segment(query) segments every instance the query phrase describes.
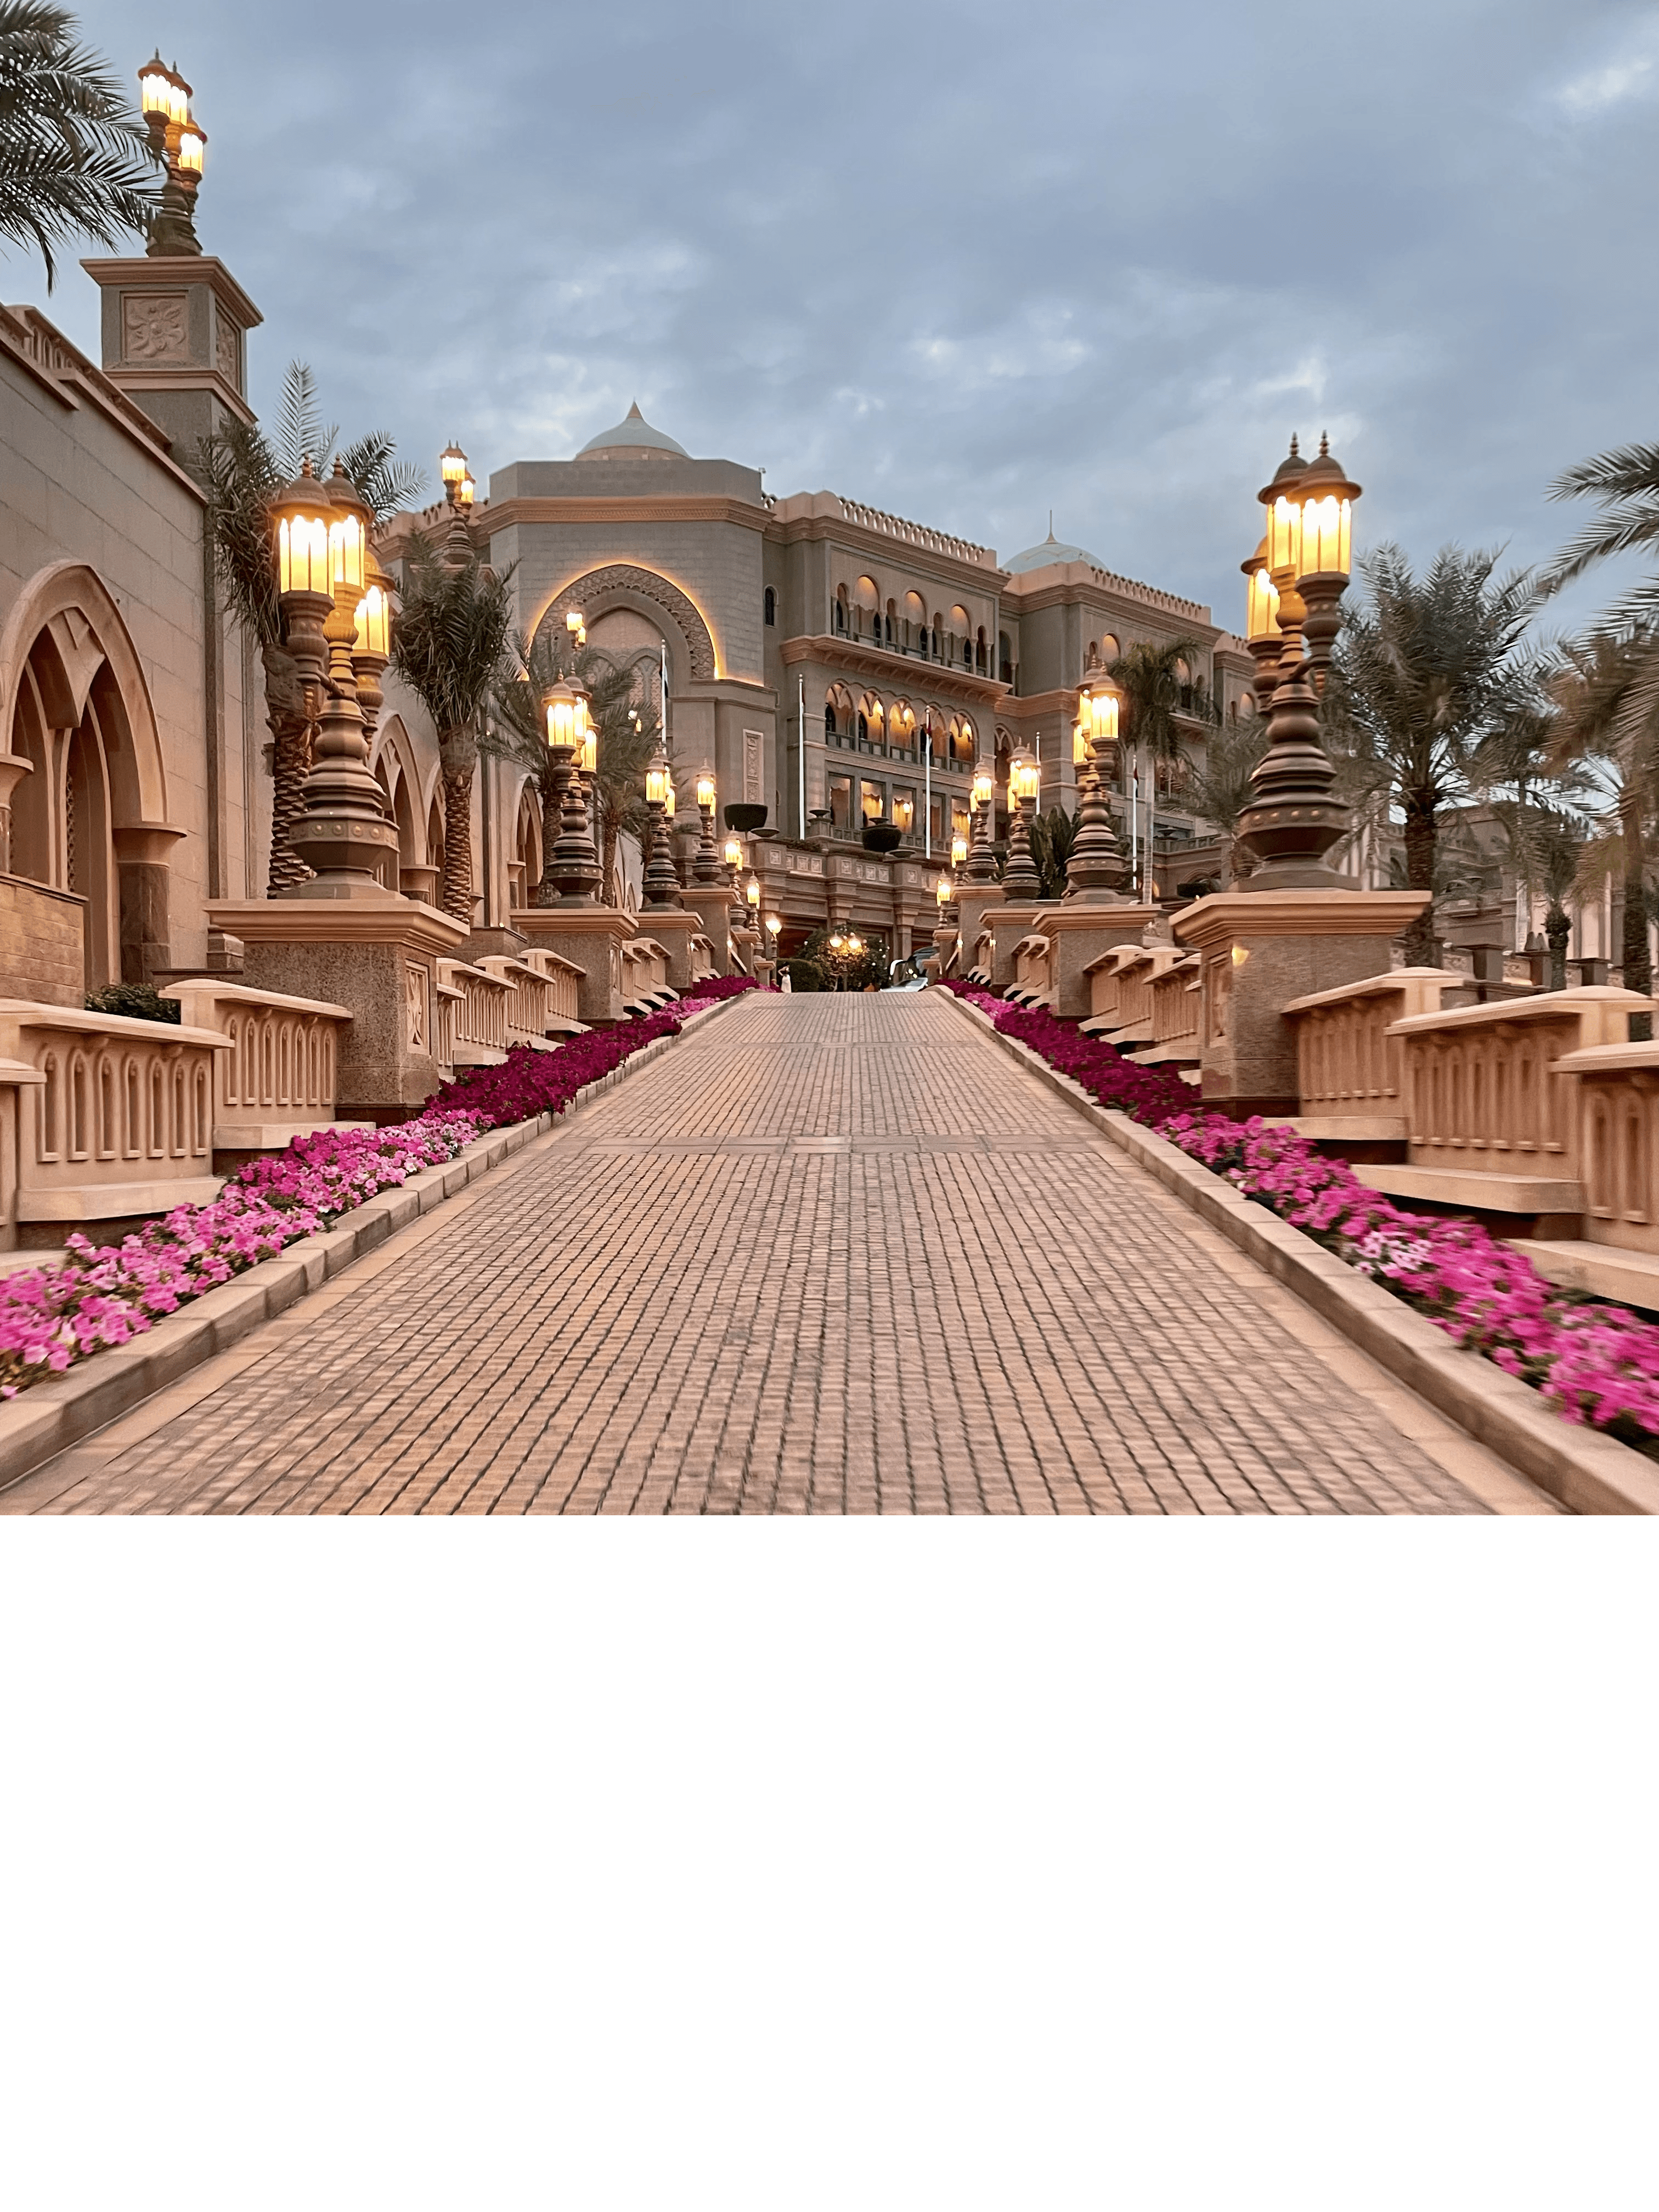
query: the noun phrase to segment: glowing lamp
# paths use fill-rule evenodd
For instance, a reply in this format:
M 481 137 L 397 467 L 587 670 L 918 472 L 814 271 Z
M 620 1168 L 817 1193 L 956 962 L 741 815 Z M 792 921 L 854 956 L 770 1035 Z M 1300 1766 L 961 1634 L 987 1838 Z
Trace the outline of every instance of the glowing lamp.
M 457 503 L 464 509 L 471 508 L 475 501 L 477 486 L 475 478 L 469 472 L 463 475 L 457 487 L 456 493 Z
M 937 879 L 935 892 L 937 904 L 941 910 L 950 904 L 953 893 L 951 880 L 948 876 L 941 876 Z
M 1274 577 L 1300 573 L 1301 487 L 1310 465 L 1300 456 L 1297 437 L 1292 435 L 1289 454 L 1258 495 L 1267 512 L 1266 566 Z
M 1010 794 L 1018 804 L 1036 803 L 1040 791 L 1040 770 L 1035 758 L 1023 750 L 1014 756 L 1010 765 Z
M 332 508 L 329 496 L 313 473 L 308 458 L 302 463 L 301 474 L 274 501 L 280 593 L 331 593 L 329 532 Z
M 456 443 L 452 442 L 440 455 L 441 475 L 446 495 L 453 500 L 458 495 L 460 484 L 468 474 L 467 457 Z
M 1265 536 L 1255 554 L 1241 566 L 1247 580 L 1247 615 L 1246 636 L 1249 641 L 1280 635 L 1279 616 L 1280 596 L 1267 568 L 1267 541 Z
M 846 944 L 848 951 L 855 956 L 863 951 L 862 940 L 854 933 L 847 937 Z
M 896 794 L 893 798 L 891 813 L 893 821 L 902 832 L 908 832 L 912 829 L 914 819 L 914 799 L 907 794 Z
M 659 753 L 647 768 L 646 778 L 646 793 L 647 804 L 655 808 L 665 808 L 671 803 L 673 794 L 670 766 L 665 757 Z
M 183 125 L 189 118 L 189 103 L 192 88 L 182 77 L 162 64 L 158 51 L 150 63 L 144 65 L 139 72 L 141 112 L 147 125 L 155 122 L 164 126 L 168 123 Z
M 713 775 L 705 774 L 698 777 L 696 787 L 696 805 L 703 813 L 712 813 L 716 801 L 716 786 Z
M 1097 746 L 1116 742 L 1119 736 L 1121 695 L 1115 687 L 1108 683 L 1092 686 L 1084 696 L 1083 704 L 1088 716 L 1091 742 Z
M 845 950 L 847 939 L 839 933 L 836 933 L 829 940 L 830 949 L 838 955 Z
M 761 902 L 762 889 L 758 878 L 751 874 L 746 886 L 745 896 L 751 915 L 757 913 Z
M 179 170 L 194 179 L 199 179 L 203 173 L 206 134 L 191 117 L 180 129 L 177 161 Z
M 574 608 L 567 611 L 566 618 L 567 633 L 574 638 L 581 632 L 584 627 L 584 617 L 581 610 Z
M 960 868 L 966 861 L 968 851 L 968 840 L 959 833 L 953 836 L 951 847 L 951 859 L 953 868 Z
M 1322 436 L 1319 455 L 1307 465 L 1299 484 L 1300 516 L 1297 566 L 1297 579 L 1316 575 L 1348 575 L 1351 568 L 1351 535 L 1352 504 L 1361 495 L 1361 487 L 1349 480 L 1340 464 L 1329 453 L 1328 438 Z
M 1083 768 L 1089 764 L 1091 758 L 1091 725 L 1085 707 L 1080 702 L 1073 730 L 1073 760 L 1075 767 Z
M 775 941 L 783 926 L 781 917 L 772 914 L 766 918 L 765 927 L 775 946 Z
M 362 656 L 389 659 L 390 602 L 386 592 L 380 582 L 374 582 L 358 603 L 356 614 L 356 631 L 354 651 Z
M 974 811 L 981 811 L 989 807 L 994 798 L 995 787 L 994 778 L 988 769 L 979 769 L 975 775 L 970 791 L 970 805 Z
M 330 506 L 329 537 L 331 588 L 351 594 L 353 605 L 365 588 L 368 533 L 372 520 L 370 511 L 338 458 L 326 485 Z
M 588 701 L 584 694 L 578 698 L 577 710 L 576 756 L 574 764 L 584 775 L 593 776 L 597 768 L 597 729 L 588 712 Z
M 723 854 L 725 866 L 734 873 L 742 866 L 744 855 L 741 842 L 736 836 L 728 836 L 725 843 Z
M 544 696 L 546 740 L 550 750 L 574 752 L 580 743 L 578 723 L 578 707 L 582 708 L 585 723 L 586 700 L 577 686 L 562 681 L 553 685 Z

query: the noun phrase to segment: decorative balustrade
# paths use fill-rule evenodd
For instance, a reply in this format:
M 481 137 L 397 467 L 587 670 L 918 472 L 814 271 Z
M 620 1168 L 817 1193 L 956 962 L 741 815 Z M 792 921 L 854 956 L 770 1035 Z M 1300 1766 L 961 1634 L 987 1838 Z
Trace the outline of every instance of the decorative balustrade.
M 553 1049 L 548 1036 L 548 979 L 539 968 L 527 961 L 504 956 L 490 956 L 476 963 L 507 988 L 506 1031 L 508 1047 L 520 1046 L 536 1050 Z
M 254 989 L 216 978 L 195 978 L 173 986 L 163 994 L 178 1001 L 184 1025 L 221 1033 L 232 1048 L 217 1058 L 211 1139 L 216 1151 L 279 1150 L 295 1136 L 335 1122 L 338 1042 L 353 1014 L 346 1006 Z
M 690 979 L 695 983 L 716 974 L 714 945 L 708 937 L 697 933 L 688 939 Z
M 1154 1042 L 1153 990 L 1157 981 L 1188 955 L 1171 945 L 1150 947 L 1117 948 L 1121 956 L 1115 972 L 1115 1024 L 1108 1029 L 1093 1017 L 1087 1026 L 1115 1045 L 1127 1048 Z
M 508 1004 L 512 986 L 484 968 L 441 958 L 437 963 L 439 998 L 439 1063 L 446 1069 L 501 1064 L 508 1046 Z
M 1091 1012 L 1081 1026 L 1085 1032 L 1106 1036 L 1119 1025 L 1121 988 L 1121 977 L 1125 963 L 1138 957 L 1143 948 L 1129 944 L 1111 948 L 1085 966 L 1084 972 L 1090 981 Z
M 522 956 L 525 963 L 543 977 L 545 986 L 544 1027 L 548 1034 L 568 1034 L 579 1032 L 583 1026 L 579 1018 L 579 992 L 585 971 L 580 966 L 543 948 L 532 948 Z
M 1200 1062 L 1200 1012 L 1201 999 L 1201 960 L 1196 953 L 1181 956 L 1152 977 L 1150 987 L 1152 1043 L 1132 1056 L 1142 1065 L 1184 1064 L 1195 1066 Z
M 1025 1006 L 1052 1007 L 1054 986 L 1053 948 L 1048 936 L 1036 931 L 1021 939 L 1015 947 L 1015 980 L 1006 996 Z
M 1587 1203 L 1582 1177 L 1581 1099 L 1564 1060 L 1596 1047 L 1626 1047 L 1629 1015 L 1649 1010 L 1651 1000 L 1617 988 L 1595 987 L 1401 1018 L 1387 1032 L 1402 1046 L 1408 1153 L 1406 1165 L 1364 1165 L 1356 1170 L 1370 1184 L 1396 1194 L 1575 1226 Z
M 638 937 L 622 945 L 623 975 L 622 994 L 624 1009 L 630 1012 L 650 1010 L 677 996 L 668 981 L 669 955 L 659 942 L 647 937 Z
M 1578 1166 L 1586 1199 L 1583 1234 L 1589 1241 L 1628 1250 L 1659 1254 L 1659 1042 L 1595 1044 L 1562 1054 L 1553 1073 L 1573 1095 L 1572 1119 L 1579 1133 Z
M 17 1000 L 0 1000 L 0 1191 L 6 1201 L 0 1220 L 0 1249 L 58 1243 L 70 1229 L 154 1214 L 181 1204 L 208 1202 L 220 1188 L 212 1170 L 216 1059 L 234 1051 L 231 1040 L 215 1029 L 158 1023 Z
M 1402 969 L 1291 1001 L 1283 1011 L 1296 1030 L 1301 1127 L 1309 1135 L 1342 1134 L 1327 1128 L 1335 1122 L 1351 1125 L 1352 1133 L 1376 1139 L 1401 1139 L 1407 1135 L 1404 1039 L 1392 1031 L 1401 1019 L 1440 1012 L 1443 994 L 1466 980 L 1450 969 Z

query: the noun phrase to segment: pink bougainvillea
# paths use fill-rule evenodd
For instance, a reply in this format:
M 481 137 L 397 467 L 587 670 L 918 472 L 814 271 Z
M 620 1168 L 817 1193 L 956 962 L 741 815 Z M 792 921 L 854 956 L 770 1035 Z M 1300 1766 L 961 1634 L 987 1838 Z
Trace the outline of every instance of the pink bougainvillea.
M 1659 1455 L 1659 1328 L 1620 1308 L 1561 1292 L 1519 1254 L 1471 1219 L 1411 1213 L 1362 1182 L 1346 1163 L 1328 1158 L 1307 1139 L 1255 1118 L 1243 1123 L 1201 1109 L 1184 1082 L 1124 1060 L 1113 1048 L 1040 1011 L 1021 1009 L 954 981 L 947 986 L 980 1008 L 998 1028 L 1081 1084 L 1103 1104 L 1140 1121 L 1424 1314 L 1450 1337 L 1533 1387 L 1567 1420 L 1592 1426 Z

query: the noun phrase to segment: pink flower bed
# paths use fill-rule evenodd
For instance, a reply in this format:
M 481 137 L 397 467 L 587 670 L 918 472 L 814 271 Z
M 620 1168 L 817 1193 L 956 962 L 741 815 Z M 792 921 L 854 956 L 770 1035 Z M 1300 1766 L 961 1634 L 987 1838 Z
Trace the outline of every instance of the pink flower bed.
M 1198 1107 L 1188 1085 L 1126 1061 L 1110 1046 L 1084 1036 L 1045 1012 L 1023 1010 L 953 981 L 947 986 L 981 1008 L 1001 1031 L 1026 1044 L 1048 1063 L 1079 1081 L 1103 1106 L 1127 1112 L 1425 1315 L 1460 1346 L 1476 1351 L 1534 1389 L 1568 1421 L 1594 1427 L 1659 1458 L 1659 1328 L 1625 1310 L 1563 1294 L 1528 1261 L 1471 1219 L 1412 1214 L 1359 1181 L 1347 1164 L 1325 1157 L 1309 1141 L 1255 1118 L 1243 1123 Z
M 667 1013 L 582 1036 L 548 1053 L 515 1048 L 500 1066 L 476 1069 L 442 1086 L 417 1119 L 380 1130 L 334 1129 L 294 1139 L 283 1152 L 246 1166 L 208 1206 L 181 1207 L 147 1223 L 117 1245 L 95 1248 L 82 1236 L 70 1237 L 62 1268 L 22 1271 L 0 1280 L 0 1400 L 150 1328 L 156 1320 L 300 1239 L 316 1233 L 372 1196 L 456 1155 L 483 1130 L 565 1109 L 580 1090 L 658 1037 L 677 1035 L 681 1024 Z

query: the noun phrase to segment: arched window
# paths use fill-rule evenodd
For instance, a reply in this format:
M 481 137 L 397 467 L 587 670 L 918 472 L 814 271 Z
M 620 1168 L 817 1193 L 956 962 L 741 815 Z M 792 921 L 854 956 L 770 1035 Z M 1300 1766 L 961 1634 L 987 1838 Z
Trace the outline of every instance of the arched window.
M 978 672 L 984 672 L 987 667 L 987 641 L 984 626 L 977 628 L 975 652 L 975 665 Z
M 835 606 L 835 626 L 837 633 L 844 633 L 846 627 L 846 609 L 844 601 L 838 599 Z
M 763 597 L 763 619 L 766 626 L 775 626 L 776 614 L 776 594 L 774 587 L 767 586 Z
M 860 740 L 867 740 L 869 736 L 869 723 L 866 716 L 861 710 L 857 716 L 856 732 Z
M 824 728 L 826 736 L 832 737 L 837 734 L 836 710 L 833 703 L 826 703 L 824 710 Z

